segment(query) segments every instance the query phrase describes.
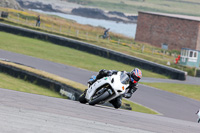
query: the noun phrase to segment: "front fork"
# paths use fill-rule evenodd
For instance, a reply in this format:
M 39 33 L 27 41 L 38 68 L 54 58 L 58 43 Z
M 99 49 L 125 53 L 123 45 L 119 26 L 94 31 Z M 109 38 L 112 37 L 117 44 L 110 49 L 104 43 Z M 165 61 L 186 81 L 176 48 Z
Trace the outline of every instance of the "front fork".
M 100 90 L 96 93 L 95 92 L 96 95 L 91 99 L 94 99 L 98 97 L 104 93 L 105 91 L 109 91 L 108 92 L 111 96 L 113 93 L 111 89 L 103 88 Z

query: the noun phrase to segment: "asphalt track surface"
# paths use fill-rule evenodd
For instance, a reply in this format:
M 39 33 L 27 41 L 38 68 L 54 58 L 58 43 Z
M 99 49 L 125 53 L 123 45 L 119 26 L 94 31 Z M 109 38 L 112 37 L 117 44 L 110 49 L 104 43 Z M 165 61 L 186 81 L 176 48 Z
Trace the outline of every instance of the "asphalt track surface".
M 195 100 L 164 91 L 154 88 L 142 85 L 139 85 L 139 88 L 130 100 L 132 101 L 148 107 L 158 112 L 163 116 L 178 119 L 189 121 L 196 122 L 197 118 L 198 117 L 194 114 L 200 107 L 200 102 Z M 72 80 L 86 85 L 88 79 L 91 75 L 95 75 L 98 73 L 90 71 L 65 65 L 44 60 L 24 55 L 6 51 L 2 50 L 0 50 L 0 57 L 1 59 L 10 61 L 28 66 L 41 70 Z M 186 81 L 169 80 L 150 78 L 143 78 L 142 81 L 145 82 L 166 82 L 173 83 L 192 84 L 196 84 L 200 85 L 199 78 L 197 78 L 187 77 Z
M 3 133 L 65 133 L 63 132 L 70 133 L 199 133 L 200 129 L 200 125 L 197 123 L 164 117 L 125 110 L 119 109 L 115 109 L 111 107 L 102 106 L 98 105 L 96 106 L 92 106 L 85 104 L 81 104 L 76 101 L 72 101 L 64 99 L 57 98 L 27 93 L 21 92 L 5 89 L 0 89 L 0 127 L 1 125 L 0 132 Z

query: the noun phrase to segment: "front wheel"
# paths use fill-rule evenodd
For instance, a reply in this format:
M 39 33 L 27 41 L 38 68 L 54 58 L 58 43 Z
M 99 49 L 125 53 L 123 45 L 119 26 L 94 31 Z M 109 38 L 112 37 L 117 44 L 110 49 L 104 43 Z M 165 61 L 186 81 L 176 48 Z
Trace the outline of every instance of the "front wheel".
M 90 105 L 94 105 L 97 104 L 101 101 L 105 100 L 110 94 L 108 91 L 105 91 L 103 94 L 89 102 Z
M 86 93 L 85 92 L 79 96 L 79 102 L 84 104 L 88 102 L 87 101 L 85 97 Z

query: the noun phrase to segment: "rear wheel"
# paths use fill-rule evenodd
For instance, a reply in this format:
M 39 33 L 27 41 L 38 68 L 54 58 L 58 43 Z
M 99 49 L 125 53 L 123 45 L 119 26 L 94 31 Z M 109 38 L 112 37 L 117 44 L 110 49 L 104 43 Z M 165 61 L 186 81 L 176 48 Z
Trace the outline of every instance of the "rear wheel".
M 105 91 L 104 93 L 96 98 L 89 102 L 90 105 L 94 105 L 99 103 L 99 102 L 104 100 L 110 95 L 108 91 Z

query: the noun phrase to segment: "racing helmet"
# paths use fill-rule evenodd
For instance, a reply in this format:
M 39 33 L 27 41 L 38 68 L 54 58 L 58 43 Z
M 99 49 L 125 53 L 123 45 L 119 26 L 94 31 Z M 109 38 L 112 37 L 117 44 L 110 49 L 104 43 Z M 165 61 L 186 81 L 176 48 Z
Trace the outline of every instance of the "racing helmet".
M 131 79 L 132 77 L 135 81 L 139 81 L 142 77 L 142 71 L 140 69 L 136 68 L 134 69 L 130 72 Z

